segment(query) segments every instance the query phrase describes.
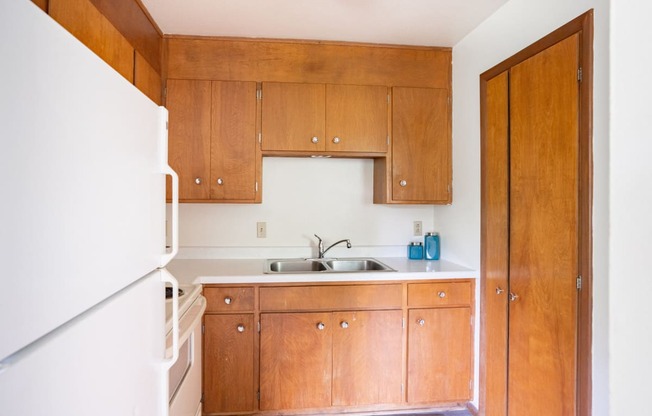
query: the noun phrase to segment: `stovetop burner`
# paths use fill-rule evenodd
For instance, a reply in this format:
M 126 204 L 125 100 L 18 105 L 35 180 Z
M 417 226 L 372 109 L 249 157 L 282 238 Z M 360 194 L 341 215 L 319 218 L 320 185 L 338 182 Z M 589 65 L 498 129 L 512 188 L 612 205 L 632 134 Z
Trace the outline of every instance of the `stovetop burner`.
M 165 290 L 165 298 L 168 299 L 172 298 L 173 294 L 173 288 L 171 287 L 166 287 Z M 183 289 L 178 289 L 178 295 L 179 297 L 183 296 L 184 292 Z

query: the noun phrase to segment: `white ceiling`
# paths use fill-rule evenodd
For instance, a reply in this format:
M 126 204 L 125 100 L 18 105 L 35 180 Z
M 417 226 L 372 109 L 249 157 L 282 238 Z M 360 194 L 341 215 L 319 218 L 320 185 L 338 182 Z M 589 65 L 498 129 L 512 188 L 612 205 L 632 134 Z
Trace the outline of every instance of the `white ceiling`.
M 452 47 L 508 0 L 141 0 L 164 34 L 273 38 L 288 39 L 307 39 Z

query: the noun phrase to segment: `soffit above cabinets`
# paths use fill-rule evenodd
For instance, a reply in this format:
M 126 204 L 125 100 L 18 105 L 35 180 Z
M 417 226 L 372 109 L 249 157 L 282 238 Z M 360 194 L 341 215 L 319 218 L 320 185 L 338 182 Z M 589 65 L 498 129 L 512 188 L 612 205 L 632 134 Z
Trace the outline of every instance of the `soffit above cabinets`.
M 508 0 L 409 0 L 403 1 L 387 0 L 165 0 L 141 0 L 164 34 L 169 35 L 190 35 L 319 40 L 452 47 Z

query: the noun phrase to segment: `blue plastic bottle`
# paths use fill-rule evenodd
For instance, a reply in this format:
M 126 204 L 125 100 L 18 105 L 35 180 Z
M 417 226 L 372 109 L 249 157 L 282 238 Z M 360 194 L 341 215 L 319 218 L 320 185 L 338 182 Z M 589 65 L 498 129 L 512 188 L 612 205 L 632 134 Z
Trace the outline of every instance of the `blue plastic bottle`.
M 440 256 L 440 238 L 438 233 L 429 232 L 424 236 L 425 256 L 425 260 L 439 260 Z

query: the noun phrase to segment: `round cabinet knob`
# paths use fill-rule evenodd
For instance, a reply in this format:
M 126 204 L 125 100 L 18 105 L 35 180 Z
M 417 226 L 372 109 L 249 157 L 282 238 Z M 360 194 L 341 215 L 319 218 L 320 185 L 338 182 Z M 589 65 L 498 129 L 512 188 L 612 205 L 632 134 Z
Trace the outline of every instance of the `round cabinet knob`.
M 315 144 L 319 142 L 319 140 L 317 136 L 313 136 L 311 139 L 311 142 Z
M 423 327 L 425 324 L 425 320 L 423 319 L 418 319 L 417 322 L 418 325 Z
M 407 186 L 407 181 L 405 180 L 401 180 L 399 183 L 400 186 L 403 187 Z
M 230 305 L 232 302 L 232 298 L 227 296 L 227 297 L 224 298 L 224 303 L 228 305 Z
M 243 324 L 239 324 L 237 327 L 237 331 L 240 333 L 241 333 L 245 331 L 245 326 Z
M 325 324 L 323 322 L 319 322 L 316 326 L 318 330 L 323 330 L 325 328 Z
M 341 139 L 338 137 L 334 137 L 333 139 L 333 143 L 336 144 L 340 143 Z
M 202 181 L 200 177 L 196 177 L 198 178 L 195 178 L 194 183 L 195 181 L 195 184 L 199 185 L 203 182 Z
M 341 328 L 345 329 L 349 327 L 349 326 L 348 322 L 344 321 L 343 320 L 340 324 Z
M 438 297 L 440 298 L 444 298 L 446 297 L 446 293 L 444 291 L 440 291 L 439 293 L 438 291 Z
M 224 182 L 222 178 L 218 178 L 217 180 L 217 184 L 219 185 L 223 185 Z
M 508 297 L 510 301 L 514 302 L 515 301 L 520 297 L 516 294 L 512 293 L 510 293 Z
M 499 295 L 503 293 L 504 291 L 505 290 L 499 287 L 495 287 L 497 288 L 495 290 L 497 295 Z

